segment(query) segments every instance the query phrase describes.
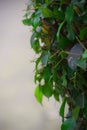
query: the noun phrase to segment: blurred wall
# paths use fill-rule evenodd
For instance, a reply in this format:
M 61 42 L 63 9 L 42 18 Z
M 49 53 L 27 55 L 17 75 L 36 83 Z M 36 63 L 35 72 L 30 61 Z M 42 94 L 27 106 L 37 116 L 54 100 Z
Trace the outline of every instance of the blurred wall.
M 24 10 L 26 7 L 27 0 L 0 0 L 0 130 L 49 130 L 53 129 L 56 130 L 60 129 L 60 120 L 58 117 L 58 104 L 52 99 L 48 100 L 44 98 L 43 106 L 37 103 L 35 99 L 34 94 L 35 85 L 33 81 L 33 77 L 34 63 L 31 63 L 31 61 L 34 57 L 35 55 L 32 49 L 30 48 L 29 39 L 31 35 L 31 29 L 29 29 L 29 27 L 24 26 L 21 21 L 22 21 L 24 13 Z

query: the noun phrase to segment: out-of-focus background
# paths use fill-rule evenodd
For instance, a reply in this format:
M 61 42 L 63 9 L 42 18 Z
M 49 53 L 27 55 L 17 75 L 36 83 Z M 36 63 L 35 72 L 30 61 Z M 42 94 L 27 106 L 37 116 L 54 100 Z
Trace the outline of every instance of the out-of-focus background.
M 53 98 L 49 99 L 44 98 L 43 105 L 38 104 L 34 96 L 34 93 L 35 85 L 33 81 L 34 72 L 34 63 L 31 62 L 35 56 L 34 52 L 33 51 L 30 46 L 29 41 L 31 34 L 31 29 L 29 29 L 29 27 L 23 25 L 21 21 L 22 21 L 24 13 L 25 13 L 24 10 L 26 7 L 27 0 L 0 0 L 0 130 L 60 130 L 61 120 L 59 117 L 58 113 L 59 109 L 59 105 L 55 102 Z

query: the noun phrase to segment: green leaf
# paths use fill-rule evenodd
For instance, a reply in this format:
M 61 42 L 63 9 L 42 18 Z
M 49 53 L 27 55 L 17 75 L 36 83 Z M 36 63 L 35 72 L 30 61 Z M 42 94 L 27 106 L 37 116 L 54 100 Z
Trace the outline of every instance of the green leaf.
M 36 32 L 32 32 L 34 33 L 32 34 L 30 40 L 31 46 L 32 48 L 33 43 L 35 40 L 36 36 Z
M 57 33 L 57 39 L 59 42 L 60 36 L 60 32 L 65 22 L 65 19 L 59 26 Z
M 41 58 L 42 61 L 42 63 L 45 67 L 47 65 L 49 56 L 50 55 L 49 51 L 44 51 L 42 55 L 42 60 Z
M 61 127 L 61 130 L 75 130 L 76 121 L 74 119 L 70 118 L 65 121 L 64 122 Z
M 64 97 L 63 100 L 62 104 L 60 108 L 60 113 L 59 111 L 60 117 L 61 115 L 64 119 L 65 106 L 66 102 L 66 97 Z
M 52 0 L 48 1 L 50 0 L 45 0 L 45 3 L 48 5 L 52 3 Z
M 80 34 L 81 35 L 79 35 L 81 40 L 85 39 L 84 38 L 87 34 L 87 27 L 85 27 L 81 29 Z
M 78 60 L 76 64 L 77 64 L 77 66 L 84 70 L 86 70 L 86 65 L 87 67 L 86 60 L 87 59 L 80 58 L 82 59 Z
M 40 22 L 40 17 L 42 17 L 42 14 L 40 10 L 38 10 L 33 14 L 32 19 L 32 25 L 34 28 L 35 29 L 39 26 Z
M 85 102 L 84 113 L 84 115 L 87 121 L 87 99 Z
M 70 43 L 70 41 L 68 40 L 69 39 L 64 37 L 59 39 L 59 43 L 58 48 L 62 49 L 66 49 L 67 47 Z
M 35 31 L 32 35 L 30 40 L 31 46 L 37 54 L 38 52 L 39 54 L 40 49 L 39 40 L 37 37 L 37 33 Z
M 34 77 L 34 82 L 37 83 L 37 81 L 40 83 L 42 79 L 43 78 L 41 74 L 41 70 L 37 69 L 36 70 Z
M 87 11 L 85 11 L 84 15 L 82 15 L 81 19 L 84 24 L 87 24 Z
M 58 6 L 57 8 L 55 7 L 53 11 L 53 14 L 56 19 L 60 20 L 64 20 L 65 17 L 64 12 L 58 10 Z
M 47 66 L 48 67 L 44 67 L 43 76 L 46 82 L 49 82 L 51 75 L 51 67 Z
M 61 78 L 62 81 L 62 85 L 65 87 L 67 87 L 67 81 L 66 76 L 66 72 L 63 68 L 63 74 Z
M 42 58 L 42 62 L 44 66 L 46 66 L 48 61 L 48 55 L 44 55 Z
M 75 35 L 72 29 L 72 26 L 69 22 L 66 27 L 68 33 L 67 38 L 72 41 L 74 41 L 75 37 Z
M 40 86 L 37 86 L 35 90 L 35 94 L 34 94 L 38 102 L 42 104 L 43 96 L 42 92 L 40 88 Z
M 39 46 L 40 48 L 39 43 L 38 39 L 37 39 L 35 40 L 34 41 L 31 45 L 31 46 L 37 54 L 38 52 L 39 54 Z
M 74 0 L 70 1 L 75 5 L 78 5 L 79 7 L 84 4 L 86 0 Z
M 60 0 L 60 5 L 62 5 L 65 1 L 66 0 Z
M 80 107 L 78 105 L 77 108 L 76 106 L 72 112 L 72 118 L 75 120 L 77 120 L 79 115 L 80 109 Z
M 36 69 L 36 71 L 41 60 L 41 56 L 38 58 L 37 58 L 36 62 L 35 60 L 36 66 L 35 65 Z
M 48 98 L 50 98 L 51 97 L 53 92 L 52 87 L 50 82 L 46 83 L 45 83 L 42 88 L 42 91 L 44 95 Z
M 84 106 L 85 100 L 84 102 L 85 98 L 84 93 L 79 94 L 76 98 L 75 96 L 75 101 L 76 105 L 80 107 L 80 108 L 84 108 Z
M 55 89 L 53 92 L 53 93 L 55 100 L 59 101 L 59 93 L 58 89 Z
M 74 15 L 73 5 L 69 5 L 66 10 L 65 14 L 65 18 L 68 23 L 72 22 Z
M 33 25 L 35 29 L 36 28 L 39 26 L 39 19 L 35 17 L 33 21 Z
M 31 19 L 26 19 L 22 20 L 23 24 L 29 26 L 31 25 Z
M 42 7 L 40 8 L 44 17 L 53 17 L 53 12 L 49 9 L 45 7 L 44 8 Z
M 82 56 L 82 58 L 85 58 L 83 59 L 87 58 L 87 50 L 85 50 Z
M 58 75 L 58 69 L 56 68 L 53 73 L 53 78 L 54 82 L 58 82 L 57 73 Z

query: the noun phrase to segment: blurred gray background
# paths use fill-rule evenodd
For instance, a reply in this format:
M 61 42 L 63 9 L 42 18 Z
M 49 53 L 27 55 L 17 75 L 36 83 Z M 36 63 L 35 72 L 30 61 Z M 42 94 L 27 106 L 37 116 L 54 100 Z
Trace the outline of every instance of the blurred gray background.
M 24 13 L 25 13 L 24 10 L 26 7 L 27 0 L 0 0 L 0 130 L 60 130 L 61 119 L 60 119 L 58 114 L 59 106 L 54 100 L 52 97 L 48 102 L 48 99 L 44 98 L 43 105 L 38 104 L 34 96 L 34 92 L 35 86 L 33 79 L 34 74 L 33 73 L 34 69 L 34 65 L 35 64 L 30 61 L 34 59 L 35 55 L 33 51 L 30 46 L 29 40 L 31 35 L 31 29 L 28 27 L 23 25 L 21 21 L 22 21 Z

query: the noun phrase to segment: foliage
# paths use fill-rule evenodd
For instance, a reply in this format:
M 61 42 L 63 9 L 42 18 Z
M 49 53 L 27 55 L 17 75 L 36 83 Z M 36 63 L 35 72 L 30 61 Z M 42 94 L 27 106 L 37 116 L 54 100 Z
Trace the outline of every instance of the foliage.
M 43 96 L 45 96 L 49 98 L 54 95 L 55 100 L 59 101 L 59 97 L 61 96 L 63 100 L 60 110 L 60 115 L 62 116 L 63 120 L 62 127 L 61 125 L 61 130 L 86 130 L 87 128 L 87 73 L 87 4 L 86 0 L 29 0 L 27 7 L 26 12 L 24 16 L 23 22 L 25 25 L 32 26 L 31 46 L 34 50 L 38 57 L 35 61 L 35 75 L 34 79 L 36 84 L 37 84 L 37 88 L 35 90 L 35 96 L 37 100 L 41 103 L 42 103 Z M 65 108 L 66 103 L 67 103 L 69 107 L 69 111 L 67 115 L 64 114 Z

